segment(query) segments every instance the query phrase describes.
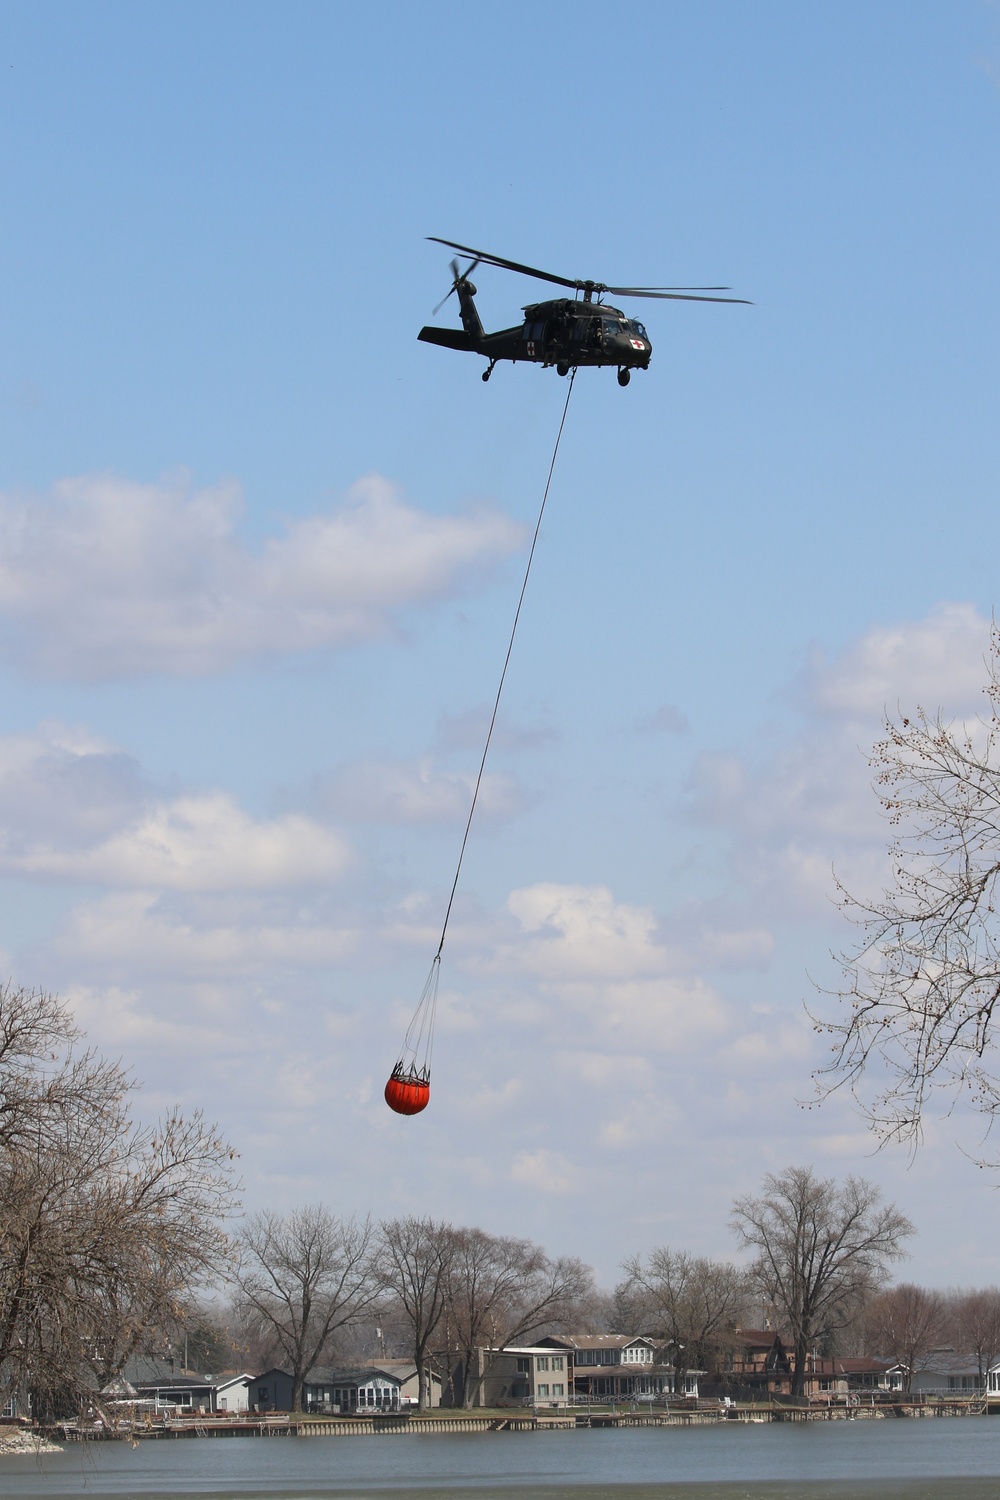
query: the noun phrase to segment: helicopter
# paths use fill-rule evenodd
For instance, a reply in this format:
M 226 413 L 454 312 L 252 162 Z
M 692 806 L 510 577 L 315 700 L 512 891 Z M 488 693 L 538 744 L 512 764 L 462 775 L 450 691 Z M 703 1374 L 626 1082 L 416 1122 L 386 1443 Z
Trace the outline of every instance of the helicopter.
M 481 379 L 487 383 L 498 361 L 531 362 L 554 368 L 561 377 L 581 366 L 617 366 L 619 386 L 628 386 L 633 369 L 647 370 L 653 349 L 644 325 L 601 300 L 604 294 L 661 299 L 751 304 L 743 299 L 698 294 L 727 291 L 728 287 L 655 288 L 610 286 L 598 281 L 567 278 L 434 236 L 427 238 L 472 258 L 463 270 L 456 259 L 451 260 L 452 287 L 434 310 L 434 316 L 453 293 L 457 293 L 463 330 L 424 326 L 417 339 L 448 348 L 480 354 L 490 362 Z M 474 299 L 478 290 L 469 278 L 479 264 L 503 268 L 571 289 L 575 296 L 523 306 L 523 324 L 488 334 L 484 329 Z

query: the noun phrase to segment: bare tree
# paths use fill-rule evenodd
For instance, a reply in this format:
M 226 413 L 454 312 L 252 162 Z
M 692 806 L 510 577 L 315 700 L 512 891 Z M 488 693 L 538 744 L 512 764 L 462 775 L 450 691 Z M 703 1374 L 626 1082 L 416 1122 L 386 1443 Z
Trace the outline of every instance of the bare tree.
M 582 1334 L 600 1334 L 630 1326 L 627 1321 L 623 1324 L 620 1315 L 620 1305 L 615 1293 L 604 1292 L 595 1286 L 570 1305 L 559 1319 L 554 1320 L 553 1331 Z
M 678 1376 L 686 1367 L 717 1371 L 735 1346 L 737 1327 L 745 1321 L 751 1290 L 751 1277 L 744 1268 L 663 1248 L 653 1250 L 646 1261 L 634 1256 L 623 1264 L 622 1302 L 630 1298 L 648 1327 L 668 1339 L 673 1344 L 673 1360 Z
M 292 1378 L 292 1410 L 301 1411 L 303 1380 L 312 1366 L 329 1350 L 335 1334 L 363 1314 L 377 1299 L 379 1288 L 372 1270 L 372 1232 L 369 1220 L 339 1219 L 320 1204 L 296 1209 L 286 1215 L 261 1211 L 247 1220 L 240 1237 L 240 1261 L 236 1279 L 246 1322 L 259 1324 L 259 1336 L 272 1340 Z
M 848 1323 L 862 1300 L 873 1294 L 886 1279 L 888 1265 L 904 1256 L 903 1241 L 915 1232 L 912 1224 L 894 1205 L 882 1205 L 879 1189 L 862 1179 L 848 1177 L 843 1184 L 817 1178 L 811 1168 L 789 1167 L 779 1174 L 765 1176 L 763 1196 L 739 1198 L 732 1207 L 732 1226 L 742 1244 L 758 1252 L 750 1272 L 764 1298 L 775 1306 L 787 1327 L 794 1350 L 792 1395 L 803 1395 L 808 1356 L 813 1343 Z
M 433 1339 L 446 1309 L 455 1233 L 451 1226 L 426 1218 L 406 1217 L 381 1223 L 378 1234 L 378 1263 L 382 1286 L 406 1321 L 418 1377 L 418 1409 L 423 1410 L 429 1405 L 429 1358 Z
M 940 1294 L 909 1283 L 901 1283 L 873 1297 L 866 1311 L 866 1340 L 870 1353 L 881 1358 L 889 1358 L 901 1365 L 904 1371 L 904 1390 L 911 1393 L 918 1364 L 940 1344 L 945 1318 L 945 1303 Z
M 991 1286 L 958 1294 L 950 1301 L 949 1311 L 957 1347 L 964 1353 L 970 1354 L 976 1357 L 980 1387 L 985 1388 L 989 1368 L 1000 1355 L 1000 1287 Z
M 822 1094 L 847 1083 L 882 1139 L 920 1142 L 924 1112 L 935 1095 L 952 1104 L 964 1096 L 992 1122 L 1000 1105 L 1000 1080 L 996 1074 L 994 1014 L 1000 995 L 1000 631 L 994 630 L 989 665 L 989 715 L 968 726 L 917 710 L 913 717 L 886 721 L 884 736 L 871 753 L 876 789 L 893 833 L 888 852 L 893 878 L 878 901 L 860 900 L 840 886 L 842 910 L 862 931 L 858 945 L 840 956 L 846 983 L 839 995 L 843 1008 L 838 1018 L 816 1017 L 817 1027 L 834 1036 L 834 1059 L 816 1077 Z
M 447 1289 L 449 1319 L 461 1357 L 461 1394 L 463 1407 L 470 1408 L 499 1353 L 548 1327 L 594 1288 L 591 1269 L 572 1257 L 550 1260 L 541 1248 L 528 1241 L 490 1235 L 479 1229 L 453 1230 Z
M 130 1112 L 135 1085 L 120 1067 L 79 1049 L 81 1038 L 63 1004 L 49 994 L 0 985 L 0 1370 L 6 1394 L 30 1383 L 40 1412 L 99 1392 L 154 1329 L 177 1315 L 197 1287 L 218 1278 L 227 1266 L 228 1249 L 220 1221 L 232 1206 L 231 1167 L 234 1153 L 198 1113 L 186 1120 L 176 1111 L 153 1129 L 136 1125 Z

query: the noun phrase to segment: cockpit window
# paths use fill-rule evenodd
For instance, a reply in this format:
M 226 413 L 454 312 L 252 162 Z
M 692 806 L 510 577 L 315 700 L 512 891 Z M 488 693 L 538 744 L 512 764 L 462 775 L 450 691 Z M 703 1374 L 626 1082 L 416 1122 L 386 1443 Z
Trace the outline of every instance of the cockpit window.
M 631 327 L 635 334 L 648 341 L 648 336 L 644 326 L 639 320 L 632 320 Z

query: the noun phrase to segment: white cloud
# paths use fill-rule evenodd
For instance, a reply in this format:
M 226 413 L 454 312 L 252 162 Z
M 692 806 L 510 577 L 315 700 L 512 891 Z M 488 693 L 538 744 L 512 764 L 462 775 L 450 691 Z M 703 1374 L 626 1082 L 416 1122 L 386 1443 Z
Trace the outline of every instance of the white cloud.
M 340 876 L 348 860 L 347 846 L 339 836 L 304 816 L 290 815 L 259 822 L 249 817 L 227 793 L 214 793 L 181 797 L 149 808 L 136 822 L 88 850 L 69 850 L 46 844 L 35 844 L 17 856 L 0 857 L 0 864 L 15 873 L 120 887 L 139 887 L 188 891 L 270 889 L 292 885 L 308 885 Z
M 489 730 L 494 708 L 493 702 L 487 702 L 457 714 L 444 714 L 438 720 L 436 744 L 443 751 L 466 750 L 481 750 Z M 491 749 L 509 752 L 535 751 L 560 739 L 559 731 L 552 725 L 541 722 L 534 725 L 520 725 L 512 723 L 501 711 L 498 715 L 491 738 Z
M 356 934 L 348 928 L 323 920 L 321 915 L 262 909 L 257 903 L 239 904 L 223 915 L 204 908 L 203 903 L 181 911 L 168 907 L 149 891 L 113 892 L 97 901 L 81 903 L 71 911 L 57 945 L 76 964 L 100 970 L 157 976 L 211 974 L 232 978 L 261 973 L 269 967 L 322 968 L 342 962 L 356 947 Z
M 683 948 L 662 943 L 653 910 L 617 902 L 609 888 L 542 884 L 512 892 L 507 903 L 528 939 L 498 944 L 498 965 L 531 973 L 541 982 L 551 1003 L 557 1003 L 563 1016 L 570 1016 L 582 1044 L 622 1053 L 683 1050 L 723 1033 L 729 1025 L 722 1002 L 707 981 L 686 973 L 691 957 Z
M 575 1192 L 579 1184 L 578 1170 L 562 1152 L 541 1148 L 534 1151 L 524 1151 L 517 1156 L 510 1169 L 510 1176 L 513 1181 L 549 1194 L 562 1195 Z
M 49 721 L 32 733 L 0 737 L 0 858 L 24 852 L 33 841 L 58 841 L 64 849 L 90 844 L 136 816 L 147 793 L 138 764 L 132 758 L 82 728 Z
M 211 672 L 253 655 L 336 647 L 389 632 L 400 608 L 460 593 L 472 573 L 503 558 L 519 546 L 522 534 L 515 522 L 485 507 L 453 516 L 436 516 L 407 505 L 387 481 L 372 474 L 354 485 L 345 504 L 321 515 L 288 520 L 281 536 L 270 537 L 254 552 L 238 535 L 243 500 L 235 482 L 194 492 L 185 480 L 142 485 L 109 475 L 65 479 L 44 496 L 0 496 L 0 638 L 9 657 L 23 667 L 58 677 L 104 678 L 154 672 L 192 676 Z
M 815 653 L 798 687 L 802 721 L 796 735 L 782 734 L 771 753 L 754 760 L 732 754 L 703 755 L 696 767 L 689 787 L 693 818 L 730 834 L 729 864 L 750 900 L 778 919 L 794 914 L 830 915 L 835 871 L 858 896 L 879 891 L 885 875 L 884 860 L 889 831 L 875 790 L 868 755 L 883 732 L 884 716 L 912 715 L 918 706 L 968 721 L 990 709 L 983 692 L 991 623 L 970 604 L 942 604 L 921 620 L 871 628 L 831 661 Z
M 340 767 L 324 787 L 324 800 L 333 812 L 345 819 L 393 824 L 444 822 L 463 822 L 468 816 L 475 784 L 475 772 L 443 771 L 429 755 L 417 761 L 387 759 L 358 762 Z M 500 819 L 515 816 L 525 803 L 515 779 L 505 774 L 485 773 L 477 802 L 477 817 Z
M 651 909 L 616 902 L 607 886 L 577 886 L 543 883 L 511 892 L 507 905 L 525 933 L 534 935 L 530 942 L 521 945 L 521 962 L 535 973 L 547 978 L 619 978 L 666 970 L 675 960 L 658 938 L 656 920 Z
M 36 878 L 112 886 L 187 891 L 278 889 L 327 882 L 342 874 L 349 860 L 349 848 L 341 836 L 317 821 L 293 813 L 260 821 L 248 815 L 228 793 L 217 791 L 190 793 L 171 798 L 157 797 L 146 784 L 134 760 L 81 731 L 47 724 L 33 734 L 0 738 L 0 871 Z
M 816 707 L 835 716 L 866 719 L 895 713 L 897 704 L 910 713 L 919 705 L 932 713 L 940 707 L 949 715 L 984 709 L 985 658 L 989 647 L 990 623 L 971 603 L 942 603 L 924 619 L 873 627 L 830 664 L 820 653 L 815 654 L 806 679 L 809 698 Z

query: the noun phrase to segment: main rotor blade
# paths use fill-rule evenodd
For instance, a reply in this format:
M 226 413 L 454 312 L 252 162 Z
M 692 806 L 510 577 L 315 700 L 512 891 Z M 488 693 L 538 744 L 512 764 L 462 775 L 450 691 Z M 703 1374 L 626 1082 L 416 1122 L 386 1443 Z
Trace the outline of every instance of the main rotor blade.
M 477 263 L 485 263 L 508 269 L 575 290 L 584 289 L 589 283 L 583 280 L 576 280 L 562 277 L 482 251 L 440 238 L 431 236 L 428 239 L 477 258 Z M 595 291 L 598 284 L 594 284 Z
M 574 290 L 581 290 L 599 294 L 606 293 L 669 300 L 691 300 L 738 303 L 745 305 L 754 305 L 746 299 L 724 298 L 693 295 L 696 291 L 728 290 L 728 288 L 666 289 L 624 287 L 612 287 L 599 282 L 582 279 L 569 279 L 498 256 L 437 237 L 431 236 L 429 240 L 475 257 L 475 264 L 483 263 L 507 269 Z
M 605 291 L 613 295 L 623 295 L 663 300 L 689 300 L 707 302 L 753 305 L 748 299 L 704 296 L 675 292 L 648 290 L 622 287 L 606 287 Z

